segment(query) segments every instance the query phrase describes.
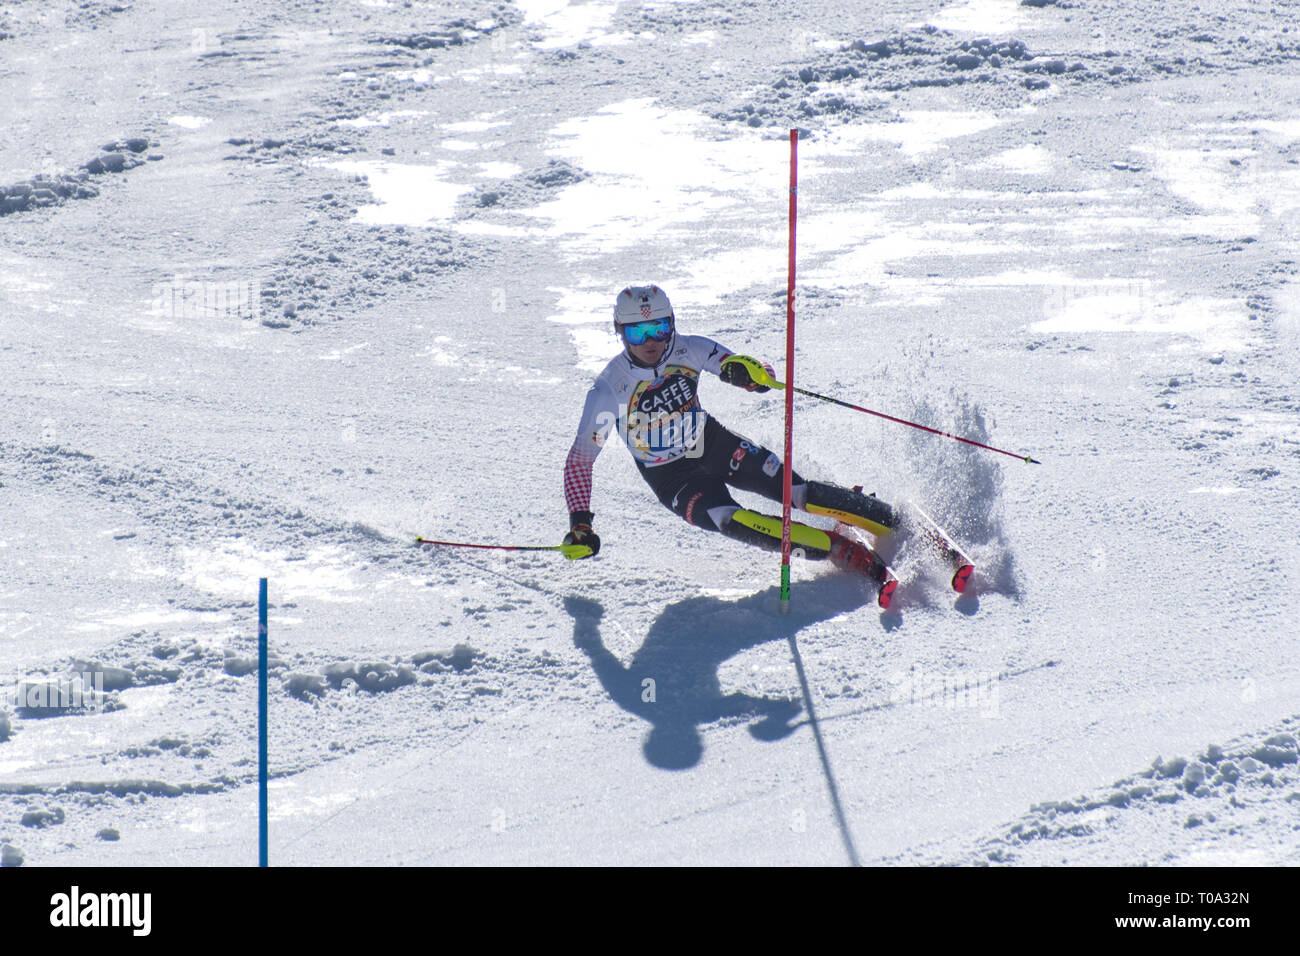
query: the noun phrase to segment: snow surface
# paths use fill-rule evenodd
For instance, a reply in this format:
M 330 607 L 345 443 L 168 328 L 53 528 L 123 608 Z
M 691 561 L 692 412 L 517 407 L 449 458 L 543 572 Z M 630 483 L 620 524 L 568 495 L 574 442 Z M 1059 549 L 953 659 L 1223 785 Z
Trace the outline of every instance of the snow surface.
M 1300 858 L 1298 586 L 1300 284 L 1294 279 L 1300 190 L 1300 41 L 1288 11 L 1236 1 L 1192 11 L 1160 4 L 875 3 L 519 2 L 192 5 L 18 0 L 0 16 L 0 679 L 0 859 L 29 865 L 250 864 L 256 859 L 256 585 L 271 586 L 271 861 L 283 864 L 1295 864 Z M 682 326 L 779 364 L 783 349 L 788 128 L 800 126 L 799 383 L 1042 459 L 1033 467 L 813 401 L 797 401 L 795 466 L 804 474 L 921 502 L 967 544 L 980 569 L 960 599 L 929 560 L 904 543 L 896 609 L 882 614 L 861 582 L 813 565 L 795 565 L 792 614 L 776 613 L 777 562 L 680 522 L 654 502 L 625 453 L 613 446 L 597 461 L 594 506 L 602 554 L 570 565 L 554 554 L 417 551 L 413 537 L 553 544 L 567 527 L 560 472 L 587 386 L 617 346 L 607 324 L 612 296 L 628 281 L 655 280 L 671 294 Z M 758 441 L 780 447 L 782 402 L 705 382 L 705 407 Z

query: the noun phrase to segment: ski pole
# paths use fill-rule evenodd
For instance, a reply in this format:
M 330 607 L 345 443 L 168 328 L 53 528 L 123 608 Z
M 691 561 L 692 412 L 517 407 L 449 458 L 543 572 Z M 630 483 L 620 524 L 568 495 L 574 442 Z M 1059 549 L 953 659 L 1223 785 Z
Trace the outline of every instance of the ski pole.
M 966 438 L 937 430 L 933 428 L 801 388 L 791 385 L 792 392 L 878 417 L 927 432 L 1015 458 L 1026 463 L 1042 464 L 1037 460 L 1029 456 L 1007 451 Z M 773 378 L 759 362 L 748 362 L 744 363 L 753 381 L 757 384 L 773 388 L 786 389 L 786 384 Z M 734 357 L 730 360 L 735 361 L 739 357 Z
M 421 546 L 430 545 L 512 551 L 553 551 L 561 553 L 568 559 L 572 560 L 587 557 L 593 553 L 589 546 L 581 544 L 565 544 L 548 546 L 532 545 L 502 545 L 441 541 L 417 537 L 416 544 Z
M 793 391 L 800 394 L 915 428 L 938 436 L 950 438 L 964 443 L 1008 456 L 1032 464 L 1042 464 L 1030 456 L 1007 451 L 963 437 L 944 432 L 924 425 L 903 419 L 827 396 L 822 395 L 794 386 Z M 773 380 L 772 387 L 785 388 L 784 384 Z

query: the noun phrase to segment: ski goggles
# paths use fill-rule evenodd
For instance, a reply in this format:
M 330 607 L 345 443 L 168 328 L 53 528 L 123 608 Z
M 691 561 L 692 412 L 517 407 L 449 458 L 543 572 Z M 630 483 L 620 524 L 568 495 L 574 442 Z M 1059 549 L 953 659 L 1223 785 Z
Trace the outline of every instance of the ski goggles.
M 673 324 L 670 318 L 653 319 L 635 323 L 618 326 L 619 333 L 629 345 L 640 346 L 647 341 L 663 342 L 669 340 L 673 332 Z

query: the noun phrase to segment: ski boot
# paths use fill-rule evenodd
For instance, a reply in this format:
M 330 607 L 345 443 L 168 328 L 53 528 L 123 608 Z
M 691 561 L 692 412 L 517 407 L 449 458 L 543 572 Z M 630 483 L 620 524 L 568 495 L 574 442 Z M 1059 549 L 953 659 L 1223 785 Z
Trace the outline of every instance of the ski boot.
M 831 542 L 829 557 L 832 563 L 841 570 L 863 574 L 877 584 L 877 602 L 882 609 L 888 609 L 899 580 L 880 555 L 863 542 L 853 539 L 850 527 L 841 523 L 829 535 Z
M 823 515 L 862 529 L 876 536 L 890 535 L 899 526 L 900 516 L 891 506 L 871 495 L 861 493 L 860 489 L 852 490 L 822 482 L 806 481 L 807 492 L 804 510 L 811 514 Z

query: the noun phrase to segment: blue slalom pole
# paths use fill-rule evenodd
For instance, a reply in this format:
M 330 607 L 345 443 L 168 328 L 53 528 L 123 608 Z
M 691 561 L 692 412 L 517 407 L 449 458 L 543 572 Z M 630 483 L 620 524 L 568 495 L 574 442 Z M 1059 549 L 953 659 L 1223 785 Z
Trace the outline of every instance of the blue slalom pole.
M 269 847 L 268 791 L 268 726 L 267 703 L 268 668 L 268 582 L 266 577 L 259 580 L 259 687 L 258 691 L 259 781 L 259 867 L 268 867 Z

